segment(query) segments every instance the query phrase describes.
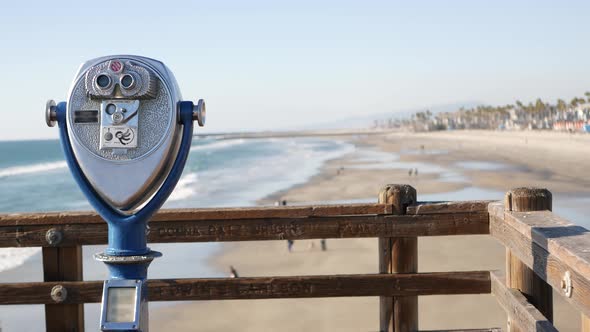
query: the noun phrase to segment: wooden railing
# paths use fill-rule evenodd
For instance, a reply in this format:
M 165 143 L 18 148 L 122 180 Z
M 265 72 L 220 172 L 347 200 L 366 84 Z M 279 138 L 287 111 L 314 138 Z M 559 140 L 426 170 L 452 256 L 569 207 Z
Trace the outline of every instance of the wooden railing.
M 415 189 L 406 185 L 388 185 L 380 191 L 377 204 L 352 204 L 313 206 L 162 210 L 152 219 L 148 236 L 150 242 L 196 242 L 339 238 L 379 238 L 379 274 L 270 277 L 170 279 L 149 280 L 149 301 L 169 301 L 374 296 L 380 296 L 379 330 L 384 331 L 418 331 L 417 296 L 492 293 L 509 315 L 508 329 L 514 331 L 555 331 L 553 324 L 552 289 L 558 290 L 583 316 L 583 330 L 589 332 L 590 302 L 590 236 L 585 228 L 573 225 L 551 213 L 551 192 L 538 189 L 517 189 L 507 192 L 505 203 L 488 201 L 444 202 L 417 202 Z M 95 213 L 77 213 L 0 215 L 0 247 L 43 247 L 44 282 L 10 283 L 0 284 L 0 304 L 45 304 L 47 331 L 84 331 L 83 303 L 100 302 L 102 281 L 82 281 L 82 263 L 81 246 L 107 243 L 107 226 Z M 471 234 L 489 234 L 500 241 L 507 249 L 506 277 L 497 271 L 471 271 L 418 273 L 417 268 L 417 237 L 430 236 L 467 235 Z M 488 328 L 477 331 L 496 331 L 500 328 Z

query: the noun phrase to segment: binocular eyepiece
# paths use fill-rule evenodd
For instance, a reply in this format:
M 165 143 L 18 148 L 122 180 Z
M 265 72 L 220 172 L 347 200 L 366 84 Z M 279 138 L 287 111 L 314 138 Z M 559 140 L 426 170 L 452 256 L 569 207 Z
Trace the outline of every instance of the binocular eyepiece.
M 84 76 L 86 90 L 91 98 L 98 99 L 152 99 L 157 97 L 159 81 L 153 71 L 138 63 L 130 60 L 112 59 L 114 60 L 105 61 L 90 67 L 86 72 Z

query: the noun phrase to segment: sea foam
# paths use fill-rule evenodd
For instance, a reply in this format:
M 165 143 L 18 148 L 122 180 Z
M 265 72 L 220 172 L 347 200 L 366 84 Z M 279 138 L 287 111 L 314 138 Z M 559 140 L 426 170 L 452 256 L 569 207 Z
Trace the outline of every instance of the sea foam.
M 169 196 L 168 201 L 177 201 L 185 199 L 191 196 L 195 193 L 195 185 L 194 185 L 197 181 L 198 177 L 197 173 L 189 173 L 182 176 L 171 195 Z
M 64 161 L 59 161 L 55 162 L 41 163 L 31 165 L 21 166 L 16 166 L 0 169 L 0 178 L 14 176 L 24 175 L 38 173 L 55 170 L 61 169 L 65 169 L 67 167 L 67 163 Z
M 229 147 L 242 144 L 245 143 L 245 139 L 227 139 L 229 140 L 224 140 L 216 141 L 212 143 L 192 146 L 189 151 L 209 150 L 220 149 Z

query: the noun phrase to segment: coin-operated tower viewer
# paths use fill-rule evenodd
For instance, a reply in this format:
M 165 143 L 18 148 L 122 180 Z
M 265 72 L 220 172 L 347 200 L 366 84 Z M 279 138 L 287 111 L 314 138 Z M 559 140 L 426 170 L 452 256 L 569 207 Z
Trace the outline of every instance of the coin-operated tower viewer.
M 71 173 L 88 200 L 108 225 L 108 248 L 102 253 L 95 254 L 95 258 L 107 265 L 111 276 L 104 282 L 100 327 L 101 331 L 148 331 L 147 270 L 152 260 L 162 254 L 147 248 L 147 221 L 161 206 L 172 192 L 182 173 L 191 145 L 194 119 L 203 127 L 206 113 L 204 101 L 200 99 L 196 105 L 189 101 L 183 101 L 176 80 L 170 71 L 162 62 L 144 57 L 122 55 L 97 58 L 83 64 L 76 75 L 66 102 L 55 103 L 52 99 L 47 103 L 45 116 L 48 126 L 59 124 L 60 139 Z

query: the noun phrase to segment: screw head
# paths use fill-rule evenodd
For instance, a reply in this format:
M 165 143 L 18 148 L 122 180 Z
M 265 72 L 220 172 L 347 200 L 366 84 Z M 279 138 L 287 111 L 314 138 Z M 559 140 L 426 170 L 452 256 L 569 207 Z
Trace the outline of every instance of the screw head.
M 54 228 L 50 229 L 46 232 L 46 241 L 51 245 L 57 245 L 62 241 L 63 237 L 63 236 L 62 232 Z
M 116 124 L 120 123 L 124 118 L 123 114 L 121 112 L 117 111 L 118 112 L 113 113 L 111 117 L 112 117 L 112 121 Z
M 67 289 L 61 285 L 57 285 L 52 288 L 50 296 L 57 303 L 61 303 L 65 301 L 67 297 Z

